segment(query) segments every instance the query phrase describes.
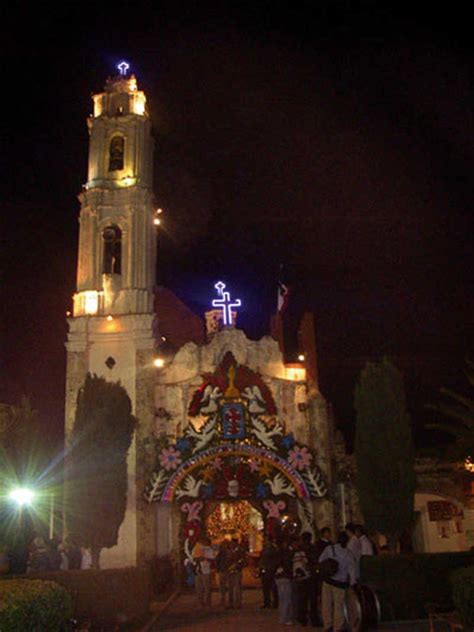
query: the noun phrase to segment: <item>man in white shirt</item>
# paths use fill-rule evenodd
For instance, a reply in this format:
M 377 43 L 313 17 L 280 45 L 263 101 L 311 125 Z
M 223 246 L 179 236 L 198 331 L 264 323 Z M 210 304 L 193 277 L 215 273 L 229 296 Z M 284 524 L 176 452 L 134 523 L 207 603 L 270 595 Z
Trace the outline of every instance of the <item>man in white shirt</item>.
M 338 568 L 336 572 L 330 577 L 324 579 L 322 587 L 322 614 L 324 630 L 328 632 L 331 628 L 334 632 L 341 632 L 345 627 L 345 618 L 344 611 L 345 593 L 347 588 L 356 583 L 356 565 L 354 557 L 348 549 L 348 537 L 345 532 L 341 532 L 338 539 L 338 543 L 334 545 L 330 545 L 326 547 L 319 558 L 319 563 L 331 558 L 336 560 Z
M 206 536 L 202 536 L 195 545 L 192 551 L 192 556 L 195 569 L 195 582 L 196 594 L 202 607 L 211 607 L 211 571 L 212 573 L 211 563 L 217 555 L 217 551 L 212 547 L 211 542 Z
M 353 523 L 348 523 L 345 527 L 345 531 L 349 539 L 347 546 L 347 549 L 353 554 L 356 564 L 356 576 L 358 581 L 360 574 L 360 560 L 362 552 L 361 547 L 361 543 L 358 538 L 356 534 L 356 525 Z
M 361 556 L 372 556 L 375 554 L 373 542 L 369 539 L 363 526 L 361 525 L 356 525 L 355 532 L 359 540 L 361 547 Z

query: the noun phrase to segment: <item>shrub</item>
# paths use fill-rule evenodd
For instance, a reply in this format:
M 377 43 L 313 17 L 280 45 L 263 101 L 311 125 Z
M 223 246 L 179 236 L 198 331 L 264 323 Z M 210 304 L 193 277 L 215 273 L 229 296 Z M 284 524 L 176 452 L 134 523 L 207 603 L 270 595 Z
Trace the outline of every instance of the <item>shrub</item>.
M 74 616 L 80 619 L 89 619 L 100 621 L 114 621 L 118 619 L 130 621 L 139 618 L 148 611 L 151 595 L 151 588 L 150 569 L 142 567 L 129 567 L 127 568 L 32 572 L 28 577 L 53 581 L 62 586 L 72 595 Z
M 451 581 L 453 589 L 453 600 L 456 610 L 459 614 L 465 628 L 470 630 L 474 629 L 474 566 L 460 569 L 451 574 Z
M 56 632 L 67 629 L 68 622 L 72 615 L 72 599 L 66 590 L 55 582 L 38 580 L 16 579 L 14 580 L 0 580 L 0 631 L 5 632 L 23 632 L 27 630 L 33 632 L 45 631 Z
M 402 555 L 384 555 L 373 557 L 363 557 L 361 567 L 361 581 L 370 585 L 375 589 L 381 602 L 383 619 L 418 619 L 427 617 L 426 604 L 435 603 L 448 608 L 454 608 L 450 579 L 451 571 L 474 564 L 474 553 L 459 553 L 418 554 Z

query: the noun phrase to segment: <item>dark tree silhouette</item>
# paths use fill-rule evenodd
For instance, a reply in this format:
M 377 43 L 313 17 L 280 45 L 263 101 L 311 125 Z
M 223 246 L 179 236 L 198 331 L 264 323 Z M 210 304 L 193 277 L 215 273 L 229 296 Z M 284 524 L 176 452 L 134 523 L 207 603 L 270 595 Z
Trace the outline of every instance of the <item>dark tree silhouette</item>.
M 415 484 L 414 461 L 414 449 L 410 417 L 406 410 L 406 401 L 402 375 L 389 360 L 385 359 L 380 362 L 367 364 L 361 373 L 355 390 L 356 432 L 355 453 L 357 465 L 357 486 L 361 508 L 367 528 L 385 534 L 390 548 L 395 549 L 401 534 L 412 526 Z
M 99 567 L 100 549 L 112 547 L 117 544 L 119 528 L 124 519 L 127 499 L 127 455 L 132 439 L 136 419 L 132 416 L 130 399 L 121 384 L 108 382 L 103 378 L 88 374 L 83 386 L 78 393 L 76 414 L 71 439 L 71 451 L 67 472 L 66 515 L 67 530 L 70 537 L 79 544 L 91 548 L 93 567 Z

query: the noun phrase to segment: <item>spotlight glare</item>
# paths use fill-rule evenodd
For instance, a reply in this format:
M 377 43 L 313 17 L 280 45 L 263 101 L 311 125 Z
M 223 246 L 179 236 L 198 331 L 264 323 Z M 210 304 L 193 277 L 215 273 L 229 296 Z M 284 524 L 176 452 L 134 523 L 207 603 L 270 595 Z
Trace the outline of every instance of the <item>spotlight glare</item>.
M 163 368 L 163 367 L 165 363 L 163 358 L 157 357 L 159 358 L 155 358 L 154 363 L 153 361 L 155 367 L 158 368 Z
M 34 497 L 34 493 L 31 489 L 25 488 L 15 488 L 10 492 L 9 497 L 12 500 L 19 506 L 21 507 L 25 505 L 30 505 Z

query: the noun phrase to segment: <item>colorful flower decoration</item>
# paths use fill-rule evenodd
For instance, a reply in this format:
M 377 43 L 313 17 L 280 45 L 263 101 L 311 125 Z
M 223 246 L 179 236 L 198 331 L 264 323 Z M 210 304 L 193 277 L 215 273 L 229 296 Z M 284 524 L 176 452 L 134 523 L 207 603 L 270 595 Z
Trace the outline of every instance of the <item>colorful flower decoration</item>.
M 294 448 L 289 451 L 288 460 L 297 470 L 301 470 L 307 468 L 310 464 L 312 457 L 311 453 L 308 451 L 307 447 L 294 446 Z
M 294 446 L 295 442 L 294 436 L 291 432 L 283 437 L 282 442 L 283 446 L 288 450 L 289 450 Z
M 281 515 L 281 511 L 282 511 L 286 508 L 286 504 L 284 501 L 280 500 L 276 502 L 271 500 L 263 501 L 263 506 L 267 511 L 267 518 L 274 518 L 279 519 Z
M 184 503 L 181 507 L 181 511 L 187 514 L 187 521 L 190 522 L 196 521 L 200 521 L 201 519 L 199 515 L 203 507 L 203 503 L 200 501 L 196 501 L 191 503 Z
M 222 461 L 221 457 L 216 457 L 211 463 L 213 469 L 217 470 L 221 470 L 222 466 Z
M 159 460 L 162 467 L 167 471 L 171 470 L 175 470 L 182 462 L 181 456 L 181 452 L 175 450 L 174 446 L 170 446 L 169 448 L 164 448 L 161 452 L 159 456 Z
M 250 471 L 254 473 L 259 472 L 260 466 L 259 462 L 255 459 L 249 459 L 248 464 Z
M 186 522 L 183 529 L 183 533 L 185 538 L 190 540 L 191 543 L 195 543 L 197 540 L 201 532 L 201 525 L 199 521 L 195 521 L 191 522 Z
M 214 493 L 214 485 L 211 483 L 209 483 L 202 488 L 204 497 L 207 498 L 207 499 L 212 497 Z
M 182 452 L 186 452 L 190 447 L 190 443 L 188 439 L 184 437 L 177 439 L 176 445 L 177 449 Z
M 258 483 L 256 487 L 256 494 L 257 498 L 266 498 L 268 495 L 268 488 L 266 484 L 262 483 Z

